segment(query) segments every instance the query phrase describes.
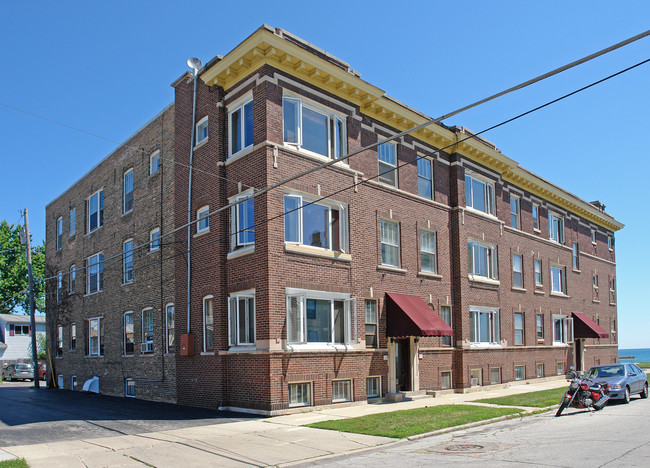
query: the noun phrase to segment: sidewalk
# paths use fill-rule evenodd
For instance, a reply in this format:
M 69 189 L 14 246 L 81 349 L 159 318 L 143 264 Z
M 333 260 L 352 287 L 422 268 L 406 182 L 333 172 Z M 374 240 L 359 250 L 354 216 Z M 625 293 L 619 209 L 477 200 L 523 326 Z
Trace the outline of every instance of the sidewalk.
M 199 466 L 237 467 L 250 466 L 280 466 L 304 462 L 325 456 L 341 455 L 375 447 L 398 443 L 396 439 L 301 427 L 302 425 L 325 420 L 349 418 L 371 414 L 438 405 L 466 403 L 474 400 L 562 387 L 567 384 L 564 378 L 531 384 L 514 384 L 510 387 L 465 394 L 449 394 L 436 397 L 425 397 L 398 403 L 381 403 L 330 408 L 265 419 L 256 419 L 159 432 L 33 445 L 5 447 L 0 447 L 0 461 L 4 454 L 26 459 L 30 467 L 124 467 L 137 466 L 176 467 L 180 464 L 188 467 Z

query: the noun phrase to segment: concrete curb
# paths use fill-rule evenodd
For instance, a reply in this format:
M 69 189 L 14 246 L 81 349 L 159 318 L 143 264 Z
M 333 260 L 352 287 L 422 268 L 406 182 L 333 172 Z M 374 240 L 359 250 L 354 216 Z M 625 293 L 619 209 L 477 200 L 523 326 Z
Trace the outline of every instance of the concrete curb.
M 0 450 L 0 462 L 5 461 L 14 460 L 19 458 L 1 449 Z

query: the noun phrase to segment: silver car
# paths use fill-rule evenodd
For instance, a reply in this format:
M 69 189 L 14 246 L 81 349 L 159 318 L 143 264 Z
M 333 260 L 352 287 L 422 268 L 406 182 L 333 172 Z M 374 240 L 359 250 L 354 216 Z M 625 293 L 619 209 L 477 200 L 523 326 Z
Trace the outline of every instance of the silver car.
M 631 394 L 639 394 L 641 398 L 648 398 L 648 381 L 646 373 L 634 364 L 612 364 L 608 365 L 595 366 L 589 369 L 584 377 L 596 383 L 607 383 L 610 387 L 610 391 L 609 395 L 611 399 L 622 399 L 625 403 L 629 403 Z
M 7 381 L 20 380 L 33 380 L 34 376 L 33 366 L 29 364 L 9 364 L 2 372 L 2 376 L 3 380 Z

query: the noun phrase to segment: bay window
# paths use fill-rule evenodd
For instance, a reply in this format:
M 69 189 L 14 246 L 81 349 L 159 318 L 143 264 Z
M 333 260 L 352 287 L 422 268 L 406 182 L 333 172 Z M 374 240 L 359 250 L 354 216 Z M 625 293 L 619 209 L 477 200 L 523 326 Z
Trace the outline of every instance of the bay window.
M 347 234 L 348 230 L 347 223 L 347 207 L 340 204 L 328 203 L 324 201 L 312 202 L 307 198 L 300 195 L 286 194 L 284 198 L 285 243 L 302 245 L 320 248 L 325 250 L 347 252 L 348 248 Z
M 255 291 L 250 292 L 233 294 L 230 295 L 228 304 L 229 326 L 229 342 L 230 346 L 247 345 L 254 345 L 256 340 L 255 325 Z
M 234 155 L 240 152 L 240 151 L 253 145 L 253 101 L 251 100 L 246 103 L 238 107 L 230 113 L 229 122 L 230 127 L 229 140 L 230 156 Z
M 499 343 L 499 310 L 495 309 L 480 307 L 470 307 L 470 344 L 475 346 L 480 345 L 495 345 Z
M 349 343 L 352 339 L 356 340 L 356 326 L 353 333 L 351 325 L 351 316 L 356 312 L 356 299 L 347 296 L 313 291 L 293 291 L 287 290 L 286 302 L 287 310 L 287 343 L 292 344 L 317 343 L 333 343 L 340 344 Z
M 254 245 L 255 241 L 254 199 L 251 198 L 236 205 L 231 208 L 231 251 L 248 246 Z M 245 197 L 237 197 L 236 201 Z

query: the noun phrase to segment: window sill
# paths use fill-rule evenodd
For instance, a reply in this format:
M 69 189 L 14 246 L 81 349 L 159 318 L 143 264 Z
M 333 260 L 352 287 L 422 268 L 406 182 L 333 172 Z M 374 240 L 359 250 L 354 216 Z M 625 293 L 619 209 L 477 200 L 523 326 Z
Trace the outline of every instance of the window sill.
M 544 296 L 545 294 L 545 292 L 541 290 L 536 290 L 535 289 L 534 294 Z
M 422 271 L 418 271 L 418 276 L 420 276 L 428 278 L 441 280 L 443 276 L 436 273 Z
M 193 149 L 195 150 L 203 146 L 208 143 L 209 137 L 204 139 L 199 142 L 196 143 Z
M 503 347 L 499 344 L 485 343 L 474 343 L 470 342 L 470 348 L 501 348 Z
M 236 153 L 229 156 L 225 163 L 226 166 L 236 161 L 253 152 L 255 145 L 251 145 Z
M 484 277 L 468 274 L 468 279 L 473 282 L 481 283 L 486 284 L 498 286 L 500 285 L 500 281 Z
M 320 352 L 325 351 L 351 351 L 355 349 L 352 345 L 329 343 L 308 343 L 304 344 L 286 344 L 285 351 L 293 352 L 312 351 L 316 351 Z
M 100 358 L 104 358 L 104 356 L 102 355 L 85 355 L 84 358 L 96 359 Z
M 210 232 L 209 227 L 208 229 L 198 232 L 193 235 L 193 238 L 197 238 L 207 234 Z
M 539 234 L 541 234 L 541 230 L 537 228 L 533 228 L 533 232 Z
M 104 291 L 102 290 L 99 291 L 85 294 L 84 293 L 84 297 L 88 297 L 96 295 Z
M 295 253 L 342 261 L 351 262 L 352 258 L 350 254 L 345 253 L 337 251 L 332 251 L 314 247 L 294 244 L 285 243 L 285 251 Z
M 567 347 L 569 346 L 568 343 L 558 342 L 553 342 L 553 346 L 558 347 Z M 564 375 L 562 374 L 557 374 L 560 375 Z
M 491 220 L 500 223 L 505 224 L 499 218 L 494 215 L 466 206 L 465 209 L 466 211 Z
M 103 228 L 103 225 L 96 228 L 91 231 L 87 232 L 84 236 L 85 237 L 89 236 L 94 233 L 95 233 Z
M 229 260 L 241 257 L 255 252 L 255 247 L 254 245 L 250 245 L 243 248 L 238 249 L 228 253 L 227 256 L 227 260 Z
M 255 352 L 256 350 L 256 346 L 257 345 L 254 344 L 250 345 L 240 345 L 230 346 L 228 352 L 230 353 L 237 354 L 241 354 Z
M 549 294 L 550 296 L 562 298 L 569 299 L 572 297 L 563 293 L 554 292 L 550 292 Z
M 513 287 L 510 289 L 514 292 L 525 293 L 527 292 L 527 289 L 518 287 Z
M 215 352 L 213 351 L 204 351 L 199 354 L 202 356 L 214 356 L 215 354 Z
M 154 353 L 153 352 L 149 352 L 147 353 L 142 353 L 138 356 L 143 357 L 154 357 Z
M 160 248 L 155 248 L 157 249 L 150 250 L 146 253 L 149 254 L 153 254 L 160 251 Z
M 612 306 L 616 306 L 616 303 L 614 302 L 610 302 L 609 305 Z
M 121 283 L 121 286 L 124 286 L 133 284 L 135 282 L 132 280 L 130 281 Z
M 378 265 L 376 270 L 382 271 L 386 271 L 395 273 L 406 274 L 408 270 L 388 265 Z
M 599 304 L 600 302 L 599 300 L 593 299 L 592 298 L 592 303 L 594 303 Z
M 338 164 L 334 164 L 334 166 L 349 168 L 349 165 L 346 163 L 347 159 L 342 161 L 305 149 L 297 145 L 290 143 L 283 142 L 283 146 L 279 148 L 287 149 L 291 151 L 295 152 L 317 161 L 324 162 L 328 162 L 334 160 L 336 160 Z
M 580 274 L 581 272 L 581 270 L 577 269 L 572 269 L 573 272 L 576 273 Z
M 131 209 L 125 212 L 123 212 L 121 216 L 122 218 L 129 215 L 133 214 L 134 210 L 134 208 L 131 208 Z
M 134 354 L 124 354 L 120 357 L 125 358 L 131 358 L 135 356 Z

